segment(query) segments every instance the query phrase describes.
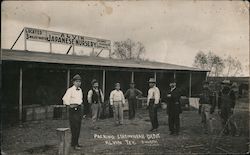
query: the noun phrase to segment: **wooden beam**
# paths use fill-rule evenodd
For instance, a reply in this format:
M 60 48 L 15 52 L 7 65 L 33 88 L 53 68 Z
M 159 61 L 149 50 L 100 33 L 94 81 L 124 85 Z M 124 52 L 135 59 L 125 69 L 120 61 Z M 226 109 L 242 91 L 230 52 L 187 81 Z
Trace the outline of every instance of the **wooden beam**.
M 22 68 L 20 68 L 19 75 L 19 121 L 22 122 L 22 107 L 23 109 L 22 104 L 22 99 L 23 99 L 22 95 L 23 81 L 23 72 Z
M 193 96 L 192 95 L 192 73 L 190 71 L 189 76 L 189 97 Z
M 50 43 L 50 53 L 52 53 L 52 43 L 50 41 L 49 45 Z
M 106 72 L 107 71 L 103 70 L 103 74 L 102 83 L 102 88 L 103 96 L 105 96 L 105 88 L 106 76 Z
M 157 78 L 156 72 L 154 72 L 154 79 L 157 80 L 156 78 Z
M 134 72 L 132 70 L 131 75 L 131 82 L 134 82 Z
M 174 72 L 174 81 L 176 81 L 176 72 Z
M 71 87 L 70 86 L 70 69 L 67 69 L 67 88 Z

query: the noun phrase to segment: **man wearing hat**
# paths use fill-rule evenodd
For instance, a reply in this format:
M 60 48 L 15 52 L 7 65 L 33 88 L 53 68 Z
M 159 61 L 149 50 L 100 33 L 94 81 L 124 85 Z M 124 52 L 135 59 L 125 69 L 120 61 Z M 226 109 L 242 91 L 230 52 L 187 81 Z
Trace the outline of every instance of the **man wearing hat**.
M 130 83 L 130 88 L 126 91 L 125 95 L 125 99 L 126 98 L 128 99 L 129 109 L 129 119 L 134 119 L 135 117 L 135 108 L 137 101 L 137 97 L 141 96 L 142 94 L 143 93 L 139 90 L 135 88 L 135 83 L 133 82 Z
M 99 84 L 97 80 L 95 79 L 93 79 L 91 83 L 92 85 L 92 89 L 89 90 L 87 98 L 88 99 L 88 103 L 91 105 L 92 121 L 93 124 L 92 125 L 93 129 L 97 129 L 100 128 L 95 126 L 96 121 L 100 118 L 101 106 L 101 105 L 104 101 L 104 97 L 102 92 L 100 88 L 99 90 Z
M 81 88 L 80 89 L 81 83 L 81 78 L 78 74 L 74 76 L 72 80 L 73 82 L 73 86 L 69 88 L 68 89 L 62 99 L 63 100 L 63 104 L 68 106 L 69 108 L 69 120 L 71 132 L 72 137 L 71 138 L 71 145 L 74 149 L 79 150 L 80 148 L 78 141 L 80 133 L 81 123 L 82 114 L 81 113 L 81 107 L 83 100 L 83 94 Z
M 150 87 L 148 91 L 147 101 L 147 105 L 149 110 L 149 115 L 152 126 L 152 129 L 149 131 L 157 131 L 158 125 L 159 127 L 157 115 L 157 110 L 159 106 L 160 96 L 160 92 L 158 88 L 156 86 L 156 80 L 154 78 L 150 78 L 148 82 L 149 83 L 149 87 Z
M 236 99 L 235 94 L 230 88 L 230 81 L 226 80 L 225 79 L 222 83 L 222 89 L 220 93 L 219 92 L 218 104 L 219 112 L 222 122 L 223 128 L 224 128 L 223 132 L 226 136 L 227 135 L 230 133 L 233 135 L 235 135 L 237 130 L 235 122 L 231 119 L 232 113 L 233 115 L 233 110 L 235 106 Z
M 204 80 L 203 85 L 202 94 L 201 92 L 199 103 L 201 107 L 201 115 L 203 127 L 204 133 L 206 134 L 212 131 L 213 127 L 211 118 L 210 113 L 211 115 L 214 111 L 215 107 L 214 97 L 212 92 L 209 87 L 209 82 Z
M 171 135 L 174 134 L 178 135 L 179 134 L 180 126 L 180 120 L 179 116 L 182 111 L 181 106 L 180 99 L 181 95 L 181 91 L 180 90 L 176 88 L 176 82 L 174 81 L 172 81 L 169 86 L 170 86 L 170 90 L 167 94 L 167 107 L 168 121 L 170 133 Z
M 123 93 L 120 89 L 120 83 L 116 83 L 115 86 L 115 90 L 113 90 L 110 94 L 110 105 L 113 106 L 114 114 L 114 118 L 116 125 L 122 125 L 123 123 L 123 109 L 125 102 L 124 94 Z

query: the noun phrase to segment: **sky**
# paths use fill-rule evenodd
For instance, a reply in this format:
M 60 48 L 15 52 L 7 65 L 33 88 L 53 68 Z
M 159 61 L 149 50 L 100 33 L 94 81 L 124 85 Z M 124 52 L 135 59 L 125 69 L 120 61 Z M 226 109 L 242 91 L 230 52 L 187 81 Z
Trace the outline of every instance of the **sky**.
M 230 55 L 240 60 L 243 66 L 243 72 L 238 76 L 249 76 L 249 3 L 241 1 L 165 1 L 107 1 L 103 2 L 97 1 L 21 1 L 3 1 L 1 7 L 1 44 L 2 48 L 10 48 L 23 28 L 24 27 L 29 27 L 93 37 L 108 39 L 112 41 L 120 41 L 129 38 L 133 40 L 142 42 L 145 46 L 146 50 L 145 57 L 150 60 L 187 66 L 192 66 L 196 54 L 200 51 L 207 52 L 211 51 L 222 57 L 226 57 Z M 32 42 L 28 42 L 28 49 L 49 52 L 49 44 Z M 62 45 L 53 45 L 53 51 L 61 53 L 65 53 L 69 47 Z M 24 49 L 24 42 L 22 36 L 13 49 Z M 83 49 L 86 54 L 92 49 Z

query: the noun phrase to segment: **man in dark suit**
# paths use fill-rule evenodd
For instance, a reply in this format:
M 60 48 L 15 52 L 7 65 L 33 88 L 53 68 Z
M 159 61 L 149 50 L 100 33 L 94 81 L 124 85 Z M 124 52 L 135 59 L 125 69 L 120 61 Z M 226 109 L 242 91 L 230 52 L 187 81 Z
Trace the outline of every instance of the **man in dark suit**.
M 181 107 L 180 100 L 181 94 L 180 90 L 176 88 L 176 81 L 175 83 L 174 81 L 170 83 L 170 91 L 168 92 L 166 102 L 167 100 L 167 108 L 168 120 L 170 133 L 171 135 L 174 134 L 178 135 L 179 134 L 180 126 L 180 121 L 179 114 L 182 112 Z

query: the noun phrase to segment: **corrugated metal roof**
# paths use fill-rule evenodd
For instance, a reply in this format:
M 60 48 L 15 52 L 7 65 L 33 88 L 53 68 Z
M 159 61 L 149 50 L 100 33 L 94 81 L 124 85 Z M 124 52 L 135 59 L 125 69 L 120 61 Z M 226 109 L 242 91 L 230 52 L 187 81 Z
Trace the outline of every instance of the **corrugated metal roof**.
M 127 60 L 113 59 L 98 57 L 83 56 L 75 55 L 68 55 L 51 53 L 41 52 L 37 52 L 29 51 L 17 50 L 3 49 L 1 50 L 2 54 L 2 60 L 16 61 L 33 62 L 55 63 L 64 64 L 88 65 L 98 66 L 111 67 L 119 67 L 132 68 L 147 69 L 168 70 L 176 70 L 197 71 L 206 71 L 208 70 L 203 70 L 196 68 L 177 65 L 165 63 L 148 61 L 141 61 Z

